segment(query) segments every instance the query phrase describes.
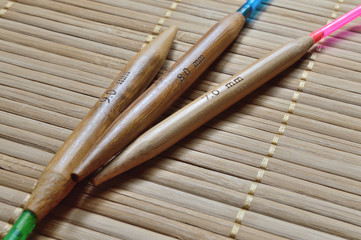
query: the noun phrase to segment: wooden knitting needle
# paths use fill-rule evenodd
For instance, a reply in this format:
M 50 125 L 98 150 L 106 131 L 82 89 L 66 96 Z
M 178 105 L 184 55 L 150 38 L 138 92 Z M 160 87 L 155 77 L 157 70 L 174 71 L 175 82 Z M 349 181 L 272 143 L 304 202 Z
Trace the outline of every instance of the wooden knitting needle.
M 19 219 L 18 224 L 9 233 L 5 239 L 16 239 L 17 234 L 21 234 L 26 237 L 28 233 L 20 233 L 25 230 L 21 227 L 21 223 L 30 223 L 35 222 L 41 219 L 67 195 L 76 184 L 71 178 L 71 172 L 78 164 L 97 139 L 121 112 L 144 91 L 155 76 L 163 64 L 168 54 L 177 31 L 177 27 L 171 26 L 132 58 L 130 62 L 123 69 L 70 136 L 54 156 L 39 179 L 35 188 L 32 193 L 23 213 Z
M 140 136 L 95 176 L 92 180 L 93 184 L 97 185 L 154 157 L 223 111 L 290 66 L 298 60 L 317 42 L 321 39 L 357 16 L 361 14 L 361 4 L 359 7 L 341 17 L 317 31 L 293 41 L 272 52 L 238 73 L 228 79 L 181 109 L 152 128 Z
M 114 156 L 124 147 L 140 134 L 158 118 L 214 61 L 229 45 L 238 35 L 244 24 L 246 19 L 261 1 L 257 0 L 249 0 L 236 12 L 229 15 L 222 19 L 215 25 L 189 50 L 163 75 L 117 118 L 88 153 L 79 166 L 74 169 L 72 176 L 76 181 L 80 181 L 93 172 Z

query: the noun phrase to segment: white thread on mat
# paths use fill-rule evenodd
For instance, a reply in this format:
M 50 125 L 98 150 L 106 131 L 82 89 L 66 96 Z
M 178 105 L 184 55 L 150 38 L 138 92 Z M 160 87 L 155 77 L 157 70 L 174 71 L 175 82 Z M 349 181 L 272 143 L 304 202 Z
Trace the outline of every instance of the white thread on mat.
M 0 17 L 4 15 L 13 4 L 15 2 L 11 0 L 9 0 L 5 5 L 0 11 Z
M 165 17 L 161 17 L 154 29 L 152 33 L 146 38 L 145 42 L 142 47 L 143 48 L 148 44 L 159 31 L 164 23 L 172 14 L 175 10 L 177 6 L 181 1 L 182 0 L 176 0 L 176 1 L 172 3 L 170 7 L 164 16 Z M 1 232 L 1 235 L 6 235 L 7 233 L 11 228 L 13 223 L 17 220 L 21 213 L 24 207 L 30 198 L 31 194 L 28 194 L 25 198 L 21 206 L 15 209 L 7 223 L 4 227 Z M 0 17 L 4 15 L 13 4 L 15 2 L 11 0 L 9 0 L 2 10 L 0 10 Z M 33 187 L 34 188 L 36 184 L 36 182 Z
M 177 6 L 181 1 L 182 0 L 176 0 L 176 1 L 172 3 L 170 7 L 163 17 L 160 18 L 157 24 L 153 30 L 152 34 L 148 35 L 146 39 L 144 44 L 142 46 L 142 50 L 159 32 L 159 31 L 163 25 L 166 20 L 170 17 L 175 10 Z
M 286 129 L 288 121 L 290 117 L 294 112 L 299 97 L 305 86 L 309 72 L 311 72 L 314 66 L 317 55 L 321 52 L 323 40 L 321 40 L 311 55 L 310 60 L 307 66 L 302 75 L 297 89 L 294 93 L 291 100 L 288 110 L 284 115 L 282 122 L 277 132 L 273 138 L 272 142 L 270 146 L 267 155 L 263 159 L 260 165 L 256 178 L 252 183 L 249 190 L 245 201 L 243 205 L 240 209 L 237 215 L 230 233 L 229 238 L 231 239 L 235 239 L 240 230 L 241 225 L 246 213 L 249 209 L 254 198 L 254 195 L 258 185 L 260 184 L 265 173 L 267 169 L 268 164 L 270 160 L 273 156 L 275 152 L 280 138 L 284 133 Z M 334 7 L 331 17 L 327 23 L 329 23 L 336 18 L 341 5 L 344 0 L 338 0 Z
M 14 211 L 11 218 L 9 219 L 8 223 L 10 224 L 14 224 L 15 222 L 19 217 L 23 210 L 23 208 L 17 207 Z
M 29 200 L 31 196 L 31 194 L 27 194 L 27 195 L 24 199 L 22 204 L 21 205 L 21 206 L 23 209 Z
M 0 232 L 0 239 L 6 238 L 5 237 L 6 235 L 10 230 L 12 226 L 11 224 L 7 223 L 6 223 L 2 230 Z
M 30 197 L 30 193 L 29 195 L 28 193 L 20 207 L 16 208 L 12 214 L 8 221 L 3 228 L 0 233 L 0 237 L 3 238 L 11 228 L 14 223 L 20 215 L 23 209 L 22 209 Z M 0 17 L 2 17 L 10 8 L 14 3 L 14 1 L 10 0 L 9 0 L 1 10 L 0 8 Z

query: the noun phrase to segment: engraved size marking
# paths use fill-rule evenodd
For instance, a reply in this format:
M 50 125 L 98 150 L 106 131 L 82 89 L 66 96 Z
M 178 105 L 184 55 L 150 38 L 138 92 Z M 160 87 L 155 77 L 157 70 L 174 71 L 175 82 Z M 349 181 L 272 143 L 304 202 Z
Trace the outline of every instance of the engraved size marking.
M 228 89 L 233 87 L 244 80 L 244 78 L 240 77 L 238 77 L 226 83 L 224 86 Z M 213 90 L 209 93 L 211 94 L 205 94 L 206 100 L 209 100 L 214 97 L 218 96 L 221 92 L 218 90 Z
M 130 74 L 130 72 L 125 72 L 121 74 L 121 75 L 116 82 L 117 84 L 121 84 L 124 83 L 124 82 L 128 77 Z
M 233 80 L 225 84 L 226 87 L 229 88 L 230 88 L 234 86 L 244 80 L 242 77 L 238 77 Z
M 115 94 L 116 96 L 116 91 L 114 90 L 107 90 L 105 93 L 106 96 L 99 99 L 101 100 L 99 100 L 101 104 L 102 103 L 105 102 L 110 103 L 111 97 L 112 99 Z
M 206 96 L 205 96 L 207 101 L 216 96 L 220 94 L 220 91 L 218 90 L 212 90 L 210 94 L 206 94 Z
M 112 98 L 117 94 L 116 90 L 112 89 L 108 89 L 110 90 L 106 90 L 105 92 L 99 100 L 100 103 L 110 103 Z M 120 77 L 116 80 L 116 84 L 120 85 L 123 84 L 130 74 L 130 72 L 125 72 L 120 75 Z
M 248 197 L 253 197 L 258 185 L 262 182 L 262 179 L 264 175 L 270 160 L 273 156 L 278 145 L 279 139 L 284 133 L 286 129 L 287 124 L 291 114 L 293 114 L 300 94 L 303 90 L 309 74 L 312 70 L 316 61 L 317 56 L 321 51 L 323 46 L 324 38 L 319 43 L 316 48 L 311 55 L 311 59 L 306 68 L 302 74 L 300 82 L 296 92 L 294 92 L 288 111 L 284 115 L 281 125 L 278 131 L 275 135 L 269 148 L 267 155 L 263 159 L 258 171 L 257 176 L 255 180 L 251 186 L 248 194 L 247 199 L 240 210 L 234 222 L 233 227 L 229 236 L 229 240 L 235 240 L 240 230 L 240 228 L 246 212 L 250 207 L 252 203 L 248 201 Z M 340 7 L 340 4 L 344 2 L 344 0 L 338 0 L 334 8 L 334 12 L 332 14 L 332 18 L 335 19 L 338 11 Z M 329 19 L 327 23 L 331 23 L 332 19 Z
M 214 95 L 219 95 L 220 91 L 219 93 L 219 90 L 213 90 L 212 93 Z
M 193 63 L 193 65 L 196 69 L 205 59 L 206 58 L 202 55 L 201 55 L 197 58 L 199 59 L 196 59 Z
M 191 70 L 188 68 L 183 68 L 183 72 L 177 75 L 177 77 L 181 82 L 185 81 L 190 74 L 191 74 Z M 194 61 L 193 61 L 192 65 L 196 68 L 198 68 L 203 62 L 206 58 L 202 55 L 201 55 Z
M 189 76 L 191 73 L 189 69 L 188 68 L 184 68 L 183 71 L 183 73 L 177 75 L 177 76 L 182 83 L 184 80 L 186 80 L 187 76 Z

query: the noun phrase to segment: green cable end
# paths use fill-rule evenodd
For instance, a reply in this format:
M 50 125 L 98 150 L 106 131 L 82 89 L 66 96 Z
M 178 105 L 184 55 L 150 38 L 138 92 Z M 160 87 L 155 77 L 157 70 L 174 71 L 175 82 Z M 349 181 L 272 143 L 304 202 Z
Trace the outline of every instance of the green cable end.
M 19 218 L 5 237 L 4 240 L 26 240 L 26 239 L 32 231 L 34 228 L 37 222 L 37 216 L 32 212 L 28 210 L 24 210 L 20 217 Z

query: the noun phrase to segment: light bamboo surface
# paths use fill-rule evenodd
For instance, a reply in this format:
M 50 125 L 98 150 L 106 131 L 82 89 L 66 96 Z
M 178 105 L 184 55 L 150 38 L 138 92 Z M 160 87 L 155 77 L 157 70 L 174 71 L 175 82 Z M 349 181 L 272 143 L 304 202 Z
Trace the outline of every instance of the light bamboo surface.
M 79 239 L 161 240 L 166 239 L 258 240 L 308 239 L 361 239 L 361 18 L 356 20 L 313 48 L 304 58 L 282 74 L 211 121 L 156 158 L 98 187 L 93 187 L 85 180 L 35 228 L 31 240 Z M 19 0 L 15 1 L 0 0 L 0 236 L 4 235 L 18 217 L 42 171 L 53 156 L 126 63 L 153 37 L 170 25 L 176 25 L 179 29 L 171 51 L 161 71 L 165 71 L 213 25 L 221 18 L 237 10 L 244 0 L 76 0 Z M 291 40 L 313 31 L 360 4 L 359 0 L 270 0 L 255 20 L 248 22 L 235 42 L 168 111 L 165 117 L 272 50 Z

